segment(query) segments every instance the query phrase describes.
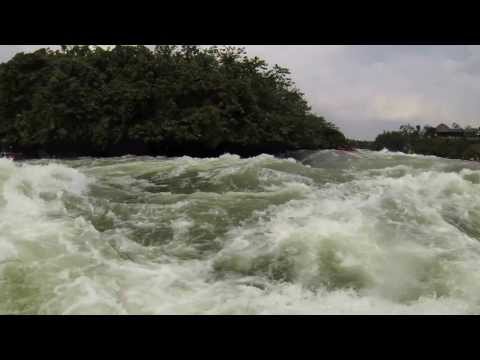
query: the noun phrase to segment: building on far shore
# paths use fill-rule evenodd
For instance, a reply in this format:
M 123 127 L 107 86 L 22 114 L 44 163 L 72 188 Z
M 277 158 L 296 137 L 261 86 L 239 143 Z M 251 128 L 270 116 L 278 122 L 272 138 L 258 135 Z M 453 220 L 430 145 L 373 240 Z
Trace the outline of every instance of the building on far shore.
M 435 133 L 434 131 L 435 136 L 450 138 L 466 137 L 470 138 L 471 137 L 476 137 L 474 138 L 480 137 L 480 130 L 476 128 L 474 130 L 473 128 L 463 129 L 459 127 L 457 128 L 451 128 L 448 126 L 442 123 L 435 128 Z

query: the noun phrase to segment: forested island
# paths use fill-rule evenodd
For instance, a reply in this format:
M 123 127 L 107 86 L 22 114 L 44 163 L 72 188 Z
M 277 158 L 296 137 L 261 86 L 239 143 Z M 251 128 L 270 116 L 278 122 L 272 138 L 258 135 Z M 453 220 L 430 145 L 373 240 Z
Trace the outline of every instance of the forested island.
M 257 57 L 249 57 L 243 49 L 234 47 L 211 47 L 160 45 L 151 48 L 144 46 L 117 46 L 107 49 L 96 46 L 63 46 L 57 50 L 46 48 L 30 53 L 18 53 L 10 61 L 0 64 L 0 147 L 35 157 L 114 156 L 127 154 L 213 156 L 228 152 L 247 156 L 263 153 L 278 153 L 289 150 L 334 148 L 346 144 L 346 139 L 335 125 L 312 112 L 303 95 L 295 86 L 287 69 L 276 65 L 272 67 Z

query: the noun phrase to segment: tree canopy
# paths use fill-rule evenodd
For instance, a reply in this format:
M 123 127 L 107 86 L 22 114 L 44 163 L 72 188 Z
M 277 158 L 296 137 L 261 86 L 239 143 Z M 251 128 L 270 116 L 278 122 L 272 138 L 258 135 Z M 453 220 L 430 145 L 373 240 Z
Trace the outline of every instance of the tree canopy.
M 145 46 L 116 46 L 110 49 L 94 46 L 62 46 L 60 50 L 41 49 L 32 53 L 18 53 L 9 61 L 0 65 L 0 144 L 28 154 L 78 155 L 167 154 L 207 155 L 225 152 L 252 154 L 263 152 L 275 152 L 304 148 L 310 149 L 334 147 L 345 142 L 343 134 L 331 123 L 312 113 L 303 95 L 293 84 L 288 70 L 276 65 L 272 67 L 257 57 L 249 57 L 242 48 L 158 45 L 151 49 Z

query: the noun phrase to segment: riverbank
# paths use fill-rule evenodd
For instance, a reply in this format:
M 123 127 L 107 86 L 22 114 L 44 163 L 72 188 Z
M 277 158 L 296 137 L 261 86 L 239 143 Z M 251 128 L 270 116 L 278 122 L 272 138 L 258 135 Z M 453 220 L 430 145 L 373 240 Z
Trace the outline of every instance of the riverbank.
M 107 158 L 113 158 L 127 156 L 178 157 L 187 156 L 195 158 L 213 158 L 228 154 L 237 155 L 241 158 L 249 158 L 265 154 L 281 158 L 285 157 L 287 154 L 295 152 L 313 152 L 323 150 L 356 151 L 354 148 L 348 145 L 343 144 L 337 147 L 333 147 L 310 149 L 283 149 L 280 147 L 263 147 L 246 149 L 232 148 L 225 150 L 218 149 L 209 151 L 205 150 L 201 151 L 189 149 L 181 150 L 179 149 L 166 152 L 155 152 L 135 151 L 110 152 L 102 154 L 88 152 L 88 151 L 75 154 L 49 154 L 45 152 L 31 152 L 29 153 L 15 152 L 8 153 L 16 160 L 50 159 L 65 160 L 72 160 L 84 157 Z
M 426 131 L 415 130 L 411 127 L 404 127 L 399 131 L 395 131 L 385 132 L 377 136 L 372 146 L 376 150 L 387 149 L 391 151 L 400 151 L 406 153 L 412 153 L 424 155 L 433 155 L 439 157 L 451 159 L 471 160 L 480 161 L 480 139 L 460 137 L 460 138 L 433 136 Z

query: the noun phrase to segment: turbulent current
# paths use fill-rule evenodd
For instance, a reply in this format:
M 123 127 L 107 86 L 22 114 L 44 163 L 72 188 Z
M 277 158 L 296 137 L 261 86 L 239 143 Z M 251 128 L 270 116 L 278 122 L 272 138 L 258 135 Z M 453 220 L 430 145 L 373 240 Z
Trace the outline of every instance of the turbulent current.
M 203 159 L 192 158 L 134 157 L 99 159 L 12 161 L 0 158 L 0 313 L 5 314 L 480 314 L 480 163 L 385 152 L 356 152 L 319 151 L 293 154 L 291 159 L 265 155 L 244 159 L 234 155 Z

